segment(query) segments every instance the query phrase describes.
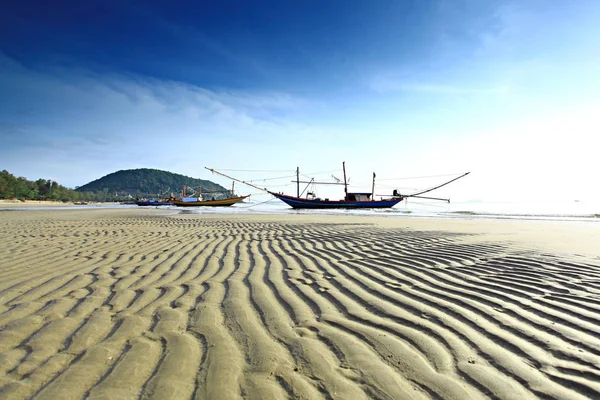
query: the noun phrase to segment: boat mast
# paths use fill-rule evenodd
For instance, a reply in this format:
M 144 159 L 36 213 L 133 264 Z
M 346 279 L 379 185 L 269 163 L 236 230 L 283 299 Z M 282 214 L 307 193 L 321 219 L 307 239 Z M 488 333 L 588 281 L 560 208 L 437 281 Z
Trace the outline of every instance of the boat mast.
M 297 195 L 298 199 L 300 196 L 300 192 L 299 188 L 300 190 L 299 183 L 300 183 L 299 178 L 299 168 L 298 166 L 296 171 L 297 179 Z
M 373 173 L 373 177 L 372 190 L 371 199 L 372 201 L 376 200 L 374 198 L 375 196 L 374 191 L 375 181 L 376 175 L 374 171 Z
M 344 188 L 345 196 L 344 200 L 347 200 L 347 182 L 346 175 L 345 164 L 345 160 L 343 163 L 344 185 Z
M 235 197 L 234 194 L 234 187 L 235 181 L 232 181 L 231 197 Z

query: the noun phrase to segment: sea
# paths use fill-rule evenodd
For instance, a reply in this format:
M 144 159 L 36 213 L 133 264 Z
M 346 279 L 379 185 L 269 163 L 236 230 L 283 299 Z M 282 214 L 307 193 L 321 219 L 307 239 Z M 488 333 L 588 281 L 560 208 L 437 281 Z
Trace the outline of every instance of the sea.
M 436 201 L 418 201 L 409 198 L 390 209 L 310 210 L 294 210 L 278 199 L 270 199 L 262 201 L 258 200 L 247 200 L 230 207 L 211 207 L 181 208 L 173 206 L 160 206 L 155 208 L 165 210 L 165 214 L 273 214 L 284 215 L 288 214 L 303 215 L 346 215 L 369 216 L 396 218 L 437 218 L 460 219 L 506 219 L 529 220 L 578 221 L 592 223 L 600 223 L 600 202 L 572 201 L 537 202 L 531 201 L 496 202 L 477 201 L 457 202 L 448 203 Z M 0 210 L 49 210 L 115 208 L 140 208 L 136 205 L 124 204 L 100 204 L 51 207 L 21 206 L 17 208 L 3 208 L 0 204 Z

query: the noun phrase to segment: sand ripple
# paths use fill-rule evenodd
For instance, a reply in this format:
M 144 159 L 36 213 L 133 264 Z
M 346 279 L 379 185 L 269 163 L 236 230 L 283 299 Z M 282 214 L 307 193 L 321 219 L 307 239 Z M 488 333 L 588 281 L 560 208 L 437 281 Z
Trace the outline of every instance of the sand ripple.
M 78 399 L 163 398 L 187 399 L 282 398 L 338 399 L 481 398 L 600 398 L 600 265 L 577 258 L 569 260 L 463 234 L 381 228 L 370 224 L 326 223 L 294 223 L 185 215 L 176 217 L 60 218 L 11 218 L 0 222 L 0 398 Z

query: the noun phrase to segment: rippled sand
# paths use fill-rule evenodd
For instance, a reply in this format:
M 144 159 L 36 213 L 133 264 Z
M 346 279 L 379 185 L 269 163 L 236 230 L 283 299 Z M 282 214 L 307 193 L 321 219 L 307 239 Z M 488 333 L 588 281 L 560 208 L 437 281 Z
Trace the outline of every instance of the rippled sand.
M 159 210 L 0 211 L 0 398 L 97 399 L 192 399 L 279 398 L 334 399 L 600 398 L 600 290 L 599 225 L 489 221 L 453 221 L 301 216 L 167 215 Z

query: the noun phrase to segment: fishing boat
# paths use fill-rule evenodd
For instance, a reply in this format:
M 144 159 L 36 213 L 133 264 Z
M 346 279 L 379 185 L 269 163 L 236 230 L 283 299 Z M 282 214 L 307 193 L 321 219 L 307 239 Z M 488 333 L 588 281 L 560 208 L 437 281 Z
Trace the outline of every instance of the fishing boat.
M 205 200 L 203 196 L 206 192 L 203 195 L 201 185 L 196 197 L 187 197 L 186 195 L 187 187 L 184 185 L 182 193 L 181 200 L 171 199 L 172 204 L 179 207 L 224 207 L 231 206 L 244 200 L 250 196 L 234 196 L 234 185 L 232 185 L 231 191 L 227 193 L 229 197 L 218 199 L 214 197 L 210 199 Z M 207 192 L 210 193 L 224 193 L 222 192 Z
M 231 206 L 244 200 L 250 196 L 239 196 L 237 197 L 233 197 L 222 199 L 198 200 L 194 201 L 174 200 L 172 204 L 179 207 L 199 207 L 203 206 L 214 207 L 220 207 Z
M 233 180 L 250 186 L 268 193 L 295 209 L 357 209 L 364 208 L 368 209 L 377 208 L 391 208 L 405 199 L 410 197 L 434 200 L 440 200 L 449 202 L 449 199 L 445 199 L 421 196 L 421 195 L 439 188 L 448 184 L 469 174 L 469 172 L 463 174 L 449 181 L 435 187 L 415 193 L 409 194 L 401 194 L 396 190 L 389 196 L 380 196 L 379 200 L 375 200 L 375 182 L 376 174 L 373 173 L 372 192 L 348 192 L 348 182 L 346 178 L 346 174 L 345 161 L 343 165 L 344 182 L 316 182 L 314 178 L 309 181 L 301 181 L 300 176 L 299 167 L 296 171 L 297 196 L 293 196 L 275 192 L 257 186 L 249 182 L 244 181 L 231 177 L 213 169 L 206 167 L 208 170 Z M 340 200 L 331 200 L 327 198 L 320 198 L 315 196 L 313 192 L 309 192 L 305 189 L 300 193 L 300 184 L 305 182 L 307 186 L 313 184 L 344 185 L 344 198 Z M 306 197 L 302 197 L 306 193 Z
M 361 208 L 390 208 L 402 201 L 404 198 L 401 196 L 388 199 L 376 200 L 371 199 L 371 193 L 347 193 L 346 199 L 340 200 L 333 200 L 317 198 L 303 198 L 286 195 L 273 192 L 268 192 L 291 207 L 298 209 L 325 209 L 329 208 L 333 209 L 346 208 L 350 209 Z

